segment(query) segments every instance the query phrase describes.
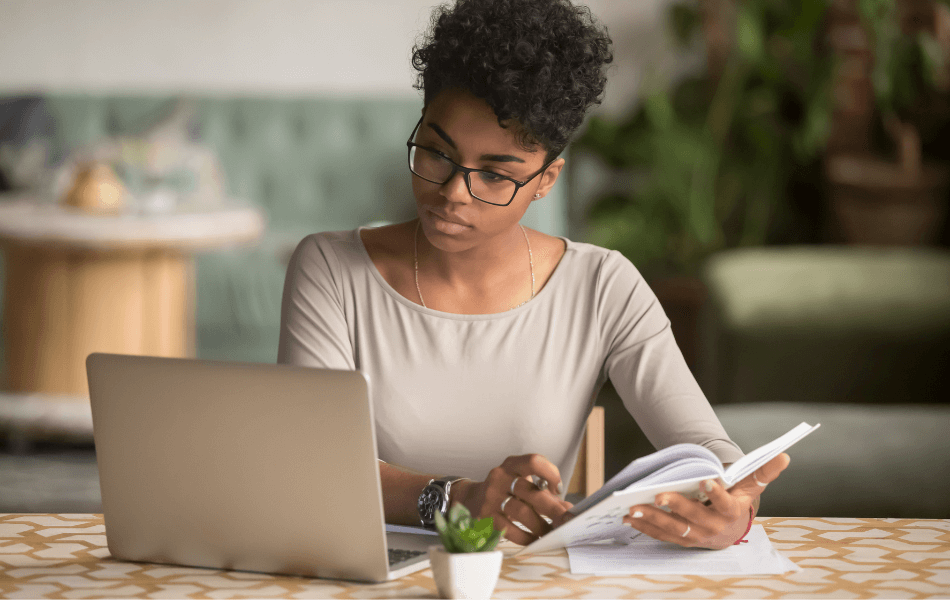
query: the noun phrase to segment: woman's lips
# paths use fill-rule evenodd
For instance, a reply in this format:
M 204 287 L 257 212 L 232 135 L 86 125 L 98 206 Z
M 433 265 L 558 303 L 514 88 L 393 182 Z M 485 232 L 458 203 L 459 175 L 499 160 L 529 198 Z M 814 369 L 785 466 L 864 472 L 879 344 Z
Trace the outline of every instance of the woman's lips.
M 471 229 L 471 227 L 466 225 L 447 220 L 443 218 L 433 211 L 430 210 L 426 212 L 431 216 L 431 221 L 434 227 L 441 232 L 450 235 L 457 235 Z

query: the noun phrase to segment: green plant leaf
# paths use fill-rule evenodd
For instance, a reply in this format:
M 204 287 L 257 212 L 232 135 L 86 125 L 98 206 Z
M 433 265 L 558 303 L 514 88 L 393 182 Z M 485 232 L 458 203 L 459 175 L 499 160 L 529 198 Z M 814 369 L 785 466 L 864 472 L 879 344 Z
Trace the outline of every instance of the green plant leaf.
M 669 24 L 677 40 L 681 45 L 685 46 L 694 38 L 702 23 L 702 17 L 697 7 L 678 2 L 670 6 L 669 17 Z
M 647 117 L 655 129 L 664 130 L 669 129 L 673 124 L 675 119 L 675 115 L 670 98 L 665 94 L 660 93 L 649 96 L 644 102 L 644 110 Z
M 736 42 L 738 51 L 744 59 L 752 63 L 761 63 L 765 57 L 765 39 L 761 17 L 756 8 L 754 2 L 739 2 L 736 24 Z
M 456 547 L 449 532 L 450 526 L 440 512 L 436 512 L 434 518 L 435 526 L 443 545 L 448 552 L 458 552 Z
M 502 531 L 495 530 L 486 538 L 484 546 L 481 547 L 481 551 L 486 552 L 494 550 L 499 542 L 501 538 L 505 533 L 506 529 L 500 530 Z
M 493 518 L 489 516 L 490 517 L 485 517 L 476 522 L 472 527 L 472 529 L 480 534 L 489 535 L 493 530 Z
M 453 528 L 460 530 L 468 529 L 471 525 L 472 521 L 471 513 L 463 504 L 457 503 L 449 510 L 449 521 Z
M 457 547 L 450 534 L 447 533 L 443 536 L 440 532 L 440 538 L 446 551 L 452 553 L 464 552 L 463 550 Z
M 436 511 L 434 515 L 434 519 L 436 530 L 440 532 L 448 530 L 448 524 L 443 516 L 440 512 Z
M 919 33 L 916 40 L 919 49 L 923 71 L 923 78 L 927 84 L 932 90 L 946 86 L 947 75 L 946 62 L 943 49 L 938 41 L 932 36 L 926 33 Z
M 452 543 L 455 548 L 454 552 L 460 552 L 464 553 L 473 552 L 477 552 L 478 548 L 470 541 L 464 538 L 459 531 L 450 528 L 449 533 Z

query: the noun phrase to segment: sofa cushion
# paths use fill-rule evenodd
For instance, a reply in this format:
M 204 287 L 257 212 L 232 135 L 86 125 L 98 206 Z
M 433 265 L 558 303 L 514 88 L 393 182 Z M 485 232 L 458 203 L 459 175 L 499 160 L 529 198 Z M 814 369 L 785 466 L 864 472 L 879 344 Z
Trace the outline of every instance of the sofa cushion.
M 765 491 L 759 513 L 765 516 L 928 518 L 947 518 L 950 513 L 950 420 L 950 405 L 871 405 L 832 403 L 800 403 L 766 402 L 715 406 L 716 412 L 731 438 L 746 452 L 771 441 L 803 421 L 822 426 L 788 450 L 791 460 L 790 467 Z

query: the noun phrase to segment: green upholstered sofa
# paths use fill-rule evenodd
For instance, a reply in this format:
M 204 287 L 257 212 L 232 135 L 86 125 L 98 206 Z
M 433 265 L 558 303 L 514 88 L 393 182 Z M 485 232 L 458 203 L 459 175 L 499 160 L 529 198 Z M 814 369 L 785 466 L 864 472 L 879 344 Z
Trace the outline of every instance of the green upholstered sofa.
M 255 246 L 203 253 L 197 257 L 196 351 L 199 357 L 260 362 L 276 361 L 281 293 L 288 255 L 298 240 L 312 232 L 354 228 L 371 222 L 408 220 L 415 215 L 405 142 L 420 115 L 422 100 L 362 97 L 332 98 L 176 96 L 51 94 L 43 97 L 42 109 L 48 113 L 50 125 L 43 134 L 54 162 L 75 148 L 109 136 L 137 135 L 172 112 L 182 98 L 195 109 L 188 123 L 188 139 L 208 146 L 218 155 L 231 197 L 261 206 L 268 220 L 267 232 Z M 531 208 L 523 221 L 528 225 L 551 234 L 566 234 L 566 205 L 562 181 L 548 197 Z

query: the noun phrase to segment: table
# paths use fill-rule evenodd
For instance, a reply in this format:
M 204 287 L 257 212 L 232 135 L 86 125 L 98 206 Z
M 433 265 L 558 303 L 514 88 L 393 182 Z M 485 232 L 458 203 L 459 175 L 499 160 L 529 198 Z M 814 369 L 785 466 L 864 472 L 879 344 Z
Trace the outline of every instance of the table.
M 763 525 L 774 545 L 804 570 L 782 576 L 736 577 L 666 576 L 601 577 L 571 574 L 565 550 L 513 558 L 518 547 L 507 541 L 500 546 L 506 555 L 494 598 L 659 597 L 749 597 L 760 598 L 945 597 L 950 595 L 950 520 L 756 518 L 756 522 Z M 430 569 L 420 571 L 393 582 L 373 585 L 294 577 L 114 561 L 109 557 L 101 514 L 0 514 L 0 596 L 8 598 L 167 597 L 284 597 L 359 598 L 394 597 L 437 598 Z
M 0 250 L 4 250 L 6 275 L 3 323 L 5 328 L 6 375 L 5 390 L 88 398 L 84 358 L 93 351 L 166 356 L 188 356 L 194 353 L 194 265 L 192 255 L 195 251 L 255 240 L 264 230 L 264 218 L 256 207 L 231 205 L 158 214 L 95 215 L 21 197 L 0 200 Z

